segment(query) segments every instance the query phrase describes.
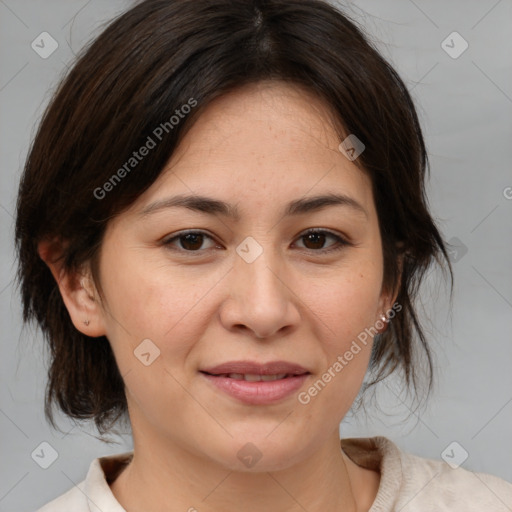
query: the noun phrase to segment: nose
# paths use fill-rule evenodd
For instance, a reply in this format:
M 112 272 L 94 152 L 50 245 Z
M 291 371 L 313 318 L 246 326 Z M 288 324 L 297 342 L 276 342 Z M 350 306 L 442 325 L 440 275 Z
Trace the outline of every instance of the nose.
M 300 313 L 298 308 L 299 300 L 292 289 L 292 284 L 277 260 L 266 256 L 269 251 L 264 251 L 254 262 L 248 263 L 241 258 L 236 258 L 234 267 L 229 276 L 229 296 L 223 303 L 220 309 L 220 319 L 226 329 L 232 331 L 248 331 L 258 338 L 267 338 L 279 333 L 291 332 L 300 322 Z

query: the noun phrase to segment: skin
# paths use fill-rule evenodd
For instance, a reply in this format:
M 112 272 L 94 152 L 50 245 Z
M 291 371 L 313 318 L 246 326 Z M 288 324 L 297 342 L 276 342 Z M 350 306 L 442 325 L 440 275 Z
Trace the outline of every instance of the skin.
M 329 120 L 328 107 L 305 91 L 279 82 L 260 82 L 231 93 L 211 103 L 190 130 L 156 182 L 133 205 L 109 223 L 100 254 L 101 295 L 86 269 L 83 275 L 68 274 L 52 262 L 59 246 L 41 243 L 40 254 L 53 271 L 75 327 L 89 336 L 108 336 L 125 383 L 134 443 L 134 460 L 110 486 L 116 498 L 126 510 L 227 511 L 243 511 L 369 510 L 378 489 L 380 474 L 357 466 L 340 449 L 338 427 L 356 397 L 368 365 L 372 343 L 363 348 L 306 406 L 298 402 L 297 393 L 272 405 L 246 405 L 216 389 L 197 370 L 231 360 L 284 360 L 301 364 L 312 373 L 299 391 L 308 390 L 365 329 L 374 325 L 395 300 L 383 287 L 383 254 L 370 178 L 338 150 L 340 139 Z M 239 220 L 180 207 L 162 208 L 144 216 L 141 212 L 150 204 L 178 194 L 205 195 L 239 207 Z M 292 216 L 282 216 L 288 202 L 327 193 L 344 194 L 358 203 L 364 212 L 346 205 L 336 205 Z M 264 251 L 253 263 L 247 263 L 235 250 L 248 235 L 254 238 Z M 147 367 L 134 356 L 134 351 L 144 338 L 152 340 L 161 354 Z M 250 441 L 263 455 L 252 468 L 244 467 L 236 453 Z M 183 238 L 164 244 L 180 231 L 198 229 L 213 237 L 187 244 Z M 341 246 L 330 235 L 311 242 L 305 235 L 312 228 L 328 229 L 350 242 Z M 322 254 L 319 249 L 337 247 L 341 249 Z

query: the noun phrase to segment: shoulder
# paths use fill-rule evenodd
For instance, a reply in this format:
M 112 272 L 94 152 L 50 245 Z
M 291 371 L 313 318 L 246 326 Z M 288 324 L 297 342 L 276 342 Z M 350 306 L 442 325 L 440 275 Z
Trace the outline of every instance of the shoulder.
M 452 467 L 444 461 L 426 459 L 407 453 L 401 452 L 401 457 L 403 472 L 402 480 L 403 494 L 399 503 L 404 507 L 403 512 L 417 510 L 419 506 L 423 508 L 435 507 L 439 512 L 463 510 L 467 512 L 471 511 L 508 512 L 512 509 L 512 484 L 496 476 L 469 471 L 461 467 Z
M 60 496 L 56 498 L 37 510 L 36 512 L 67 512 L 71 511 L 78 512 L 91 512 L 84 493 L 85 480 L 79 483 L 79 484 Z
M 133 456 L 133 452 L 124 452 L 124 453 L 100 457 L 93 460 L 90 465 L 86 478 L 65 493 L 38 509 L 36 512 L 107 512 L 124 512 L 124 510 L 115 498 L 111 490 L 108 482 L 114 479 L 117 475 L 129 462 Z
M 385 512 L 393 510 L 404 512 L 418 512 L 436 510 L 436 512 L 482 512 L 510 512 L 512 508 L 512 484 L 498 477 L 482 473 L 473 472 L 460 467 L 452 467 L 444 461 L 423 458 L 403 451 L 389 439 L 382 437 L 376 437 L 362 440 L 352 439 L 348 440 L 348 455 L 357 463 L 357 459 L 367 467 L 380 470 L 381 480 L 378 493 L 370 512 Z M 355 455 L 355 459 L 351 454 L 351 450 Z M 345 446 L 345 440 L 341 443 Z

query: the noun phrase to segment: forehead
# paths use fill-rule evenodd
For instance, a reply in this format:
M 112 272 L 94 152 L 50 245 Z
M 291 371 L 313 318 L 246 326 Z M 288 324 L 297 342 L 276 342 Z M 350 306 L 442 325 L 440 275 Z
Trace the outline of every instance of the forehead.
M 339 136 L 334 127 L 334 117 L 329 107 L 319 98 L 304 88 L 279 81 L 265 81 L 245 86 L 218 98 L 207 106 L 176 152 L 176 158 L 190 143 L 200 154 L 203 149 L 214 154 L 221 154 L 228 147 L 232 150 L 239 149 L 235 153 L 252 154 L 261 158 L 269 154 L 268 150 L 273 149 L 272 156 L 291 147 L 302 156 L 308 156 L 312 146 L 320 146 L 325 149 L 336 150 L 339 143 Z
M 320 99 L 302 88 L 278 82 L 267 81 L 247 86 L 216 99 L 207 106 L 183 139 L 155 184 L 140 198 L 144 208 L 151 201 L 163 199 L 170 193 L 214 196 L 232 203 L 234 197 L 243 211 L 244 205 L 267 208 L 306 196 L 333 192 L 348 195 L 367 206 L 372 202 L 371 183 L 367 175 L 339 151 L 340 135 L 334 126 L 332 112 Z

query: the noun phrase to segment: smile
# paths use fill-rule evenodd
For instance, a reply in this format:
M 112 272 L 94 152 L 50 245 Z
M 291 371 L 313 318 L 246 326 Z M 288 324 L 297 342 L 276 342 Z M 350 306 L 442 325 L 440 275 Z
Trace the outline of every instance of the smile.
M 244 374 L 234 373 L 213 375 L 205 372 L 199 372 L 216 390 L 224 393 L 240 402 L 250 405 L 263 405 L 275 403 L 283 400 L 289 397 L 300 389 L 309 375 L 309 373 L 298 374 L 289 374 L 283 373 L 271 375 Z

